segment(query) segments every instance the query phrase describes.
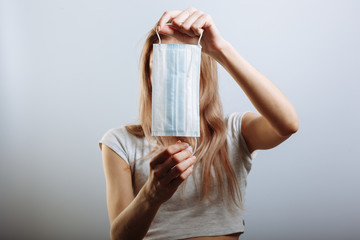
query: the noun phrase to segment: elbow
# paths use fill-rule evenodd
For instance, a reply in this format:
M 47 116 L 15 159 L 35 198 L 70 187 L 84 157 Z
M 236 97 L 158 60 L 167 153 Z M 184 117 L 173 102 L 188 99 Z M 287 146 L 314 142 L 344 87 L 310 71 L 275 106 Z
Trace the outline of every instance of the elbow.
M 288 128 L 289 133 L 293 134 L 297 132 L 299 128 L 299 121 L 297 117 L 294 121 L 292 121 Z
M 115 230 L 117 229 L 114 227 L 114 224 L 111 224 L 110 231 L 110 239 L 112 240 L 116 240 L 119 238 L 115 235 L 117 235 Z
M 280 129 L 279 134 L 282 136 L 289 136 L 297 132 L 299 128 L 299 121 L 297 117 L 296 119 L 292 120 L 292 121 L 285 125 Z
M 115 240 L 114 233 L 111 227 L 110 230 L 110 238 L 111 240 Z

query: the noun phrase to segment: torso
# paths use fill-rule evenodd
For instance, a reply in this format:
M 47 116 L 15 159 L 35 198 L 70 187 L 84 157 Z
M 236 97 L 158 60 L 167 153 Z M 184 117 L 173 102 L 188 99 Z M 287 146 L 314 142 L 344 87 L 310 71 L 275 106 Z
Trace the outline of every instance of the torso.
M 243 233 L 241 232 L 236 233 L 227 235 L 219 236 L 208 236 L 200 237 L 188 238 L 182 240 L 206 240 L 210 239 L 215 240 L 238 240 L 239 236 Z
M 243 221 L 242 212 L 236 208 L 236 212 L 225 211 L 222 207 L 212 207 L 208 200 L 201 204 L 197 203 L 199 207 L 193 209 L 193 215 L 183 211 L 183 209 L 194 207 L 194 201 L 198 199 L 197 190 L 194 178 L 189 178 L 187 186 L 184 190 L 184 196 L 188 201 L 181 201 L 181 195 L 178 190 L 172 198 L 163 205 L 162 211 L 159 211 L 152 222 L 152 226 L 155 230 L 151 232 L 152 228 L 149 229 L 149 233 L 155 235 L 158 231 L 162 234 L 166 234 L 166 229 L 162 230 L 161 226 L 164 219 L 173 225 L 178 224 L 178 217 L 166 218 L 171 213 L 177 212 L 181 214 L 181 218 L 190 220 L 183 225 L 191 228 L 195 226 L 188 223 L 197 223 L 203 219 L 217 220 L 220 216 L 226 220 L 228 224 L 232 226 L 231 229 L 237 229 L 237 231 L 242 231 L 243 227 L 241 222 Z M 231 117 L 231 122 L 227 122 L 228 130 L 227 138 L 229 142 L 234 144 L 228 144 L 229 158 L 234 169 L 237 173 L 241 192 L 245 194 L 246 178 L 251 166 L 251 162 L 249 157 L 245 155 L 244 149 L 245 145 L 241 142 L 235 142 L 236 138 L 239 134 L 238 129 L 232 127 L 238 125 L 238 115 Z M 127 132 L 125 128 L 120 128 L 118 135 L 127 140 L 123 142 L 136 147 L 134 151 L 129 151 L 130 147 L 125 144 L 125 151 L 127 149 L 128 159 L 138 159 L 148 154 L 152 149 L 151 143 L 144 138 L 140 138 L 134 137 Z M 131 161 L 130 163 L 134 170 L 132 173 L 134 193 L 138 193 L 146 182 L 148 178 L 150 157 L 144 160 L 138 161 Z M 198 237 L 181 236 L 181 232 L 173 238 L 187 240 L 222 240 L 238 240 L 241 232 L 231 234 L 217 233 L 219 235 L 210 234 L 214 236 L 206 236 L 207 228 L 206 227 L 199 229 Z M 229 225 L 219 226 L 217 223 L 214 227 L 220 231 L 223 227 Z M 175 143 L 175 140 L 168 138 L 165 142 Z M 207 208 L 211 208 L 211 214 L 206 212 Z M 193 232 L 196 232 L 197 225 L 196 225 Z M 213 199 L 217 199 L 215 193 Z M 119 151 L 121 155 L 124 152 Z

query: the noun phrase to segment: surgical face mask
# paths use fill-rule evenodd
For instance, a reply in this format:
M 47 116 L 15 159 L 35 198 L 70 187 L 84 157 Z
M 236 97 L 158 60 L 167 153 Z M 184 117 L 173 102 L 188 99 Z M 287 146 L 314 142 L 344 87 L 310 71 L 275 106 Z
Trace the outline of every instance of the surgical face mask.
M 199 91 L 200 77 L 201 53 L 201 47 L 200 42 L 202 35 L 201 33 L 197 45 L 187 44 L 162 44 L 159 34 L 156 29 L 157 35 L 159 39 L 159 44 L 153 44 L 152 82 L 152 135 L 159 141 L 156 136 L 178 136 L 195 137 L 197 143 L 196 137 L 200 137 Z M 196 151 L 196 145 L 193 154 Z

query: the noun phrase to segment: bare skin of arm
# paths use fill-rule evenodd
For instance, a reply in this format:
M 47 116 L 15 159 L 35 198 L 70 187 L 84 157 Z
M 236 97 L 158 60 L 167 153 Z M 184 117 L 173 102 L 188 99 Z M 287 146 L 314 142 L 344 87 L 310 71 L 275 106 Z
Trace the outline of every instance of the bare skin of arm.
M 242 132 L 251 153 L 257 149 L 267 149 L 275 147 L 288 138 L 299 129 L 299 122 L 297 114 L 294 107 L 281 91 L 266 77 L 258 71 L 251 65 L 236 51 L 232 45 L 223 38 L 214 23 L 211 16 L 200 11 L 192 7 L 183 11 L 175 10 L 165 12 L 158 23 L 161 33 L 171 37 L 181 43 L 197 44 L 197 37 L 203 33 L 201 41 L 202 51 L 213 58 L 224 67 L 237 83 L 247 96 L 259 113 L 248 113 L 243 116 L 242 123 Z M 171 26 L 165 25 L 170 19 L 171 21 Z
M 150 173 L 149 178 L 137 195 L 134 198 L 131 179 L 131 173 L 129 165 L 119 156 L 108 147 L 102 143 L 102 151 L 103 163 L 106 181 L 107 203 L 109 216 L 109 220 L 111 225 L 110 232 L 111 239 L 142 239 L 146 234 L 150 226 L 153 219 L 162 203 L 166 201 L 174 194 L 178 187 L 191 173 L 196 159 L 195 156 L 191 157 L 191 151 L 186 149 L 188 145 L 184 143 L 179 143 L 171 145 L 162 152 L 153 158 L 150 162 Z
M 299 124 L 297 114 L 294 107 L 284 95 L 272 82 L 253 67 L 235 50 L 231 44 L 226 42 L 221 49 L 214 57 L 232 76 L 251 101 L 259 113 L 247 113 L 243 116 L 242 123 L 242 132 L 251 153 L 257 149 L 267 149 L 275 147 L 288 138 L 298 130 Z
M 175 43 L 191 43 L 196 44 L 196 37 L 204 30 L 201 42 L 204 53 L 208 54 L 221 64 L 231 75 L 248 97 L 260 114 L 256 113 L 248 113 L 244 115 L 241 130 L 251 153 L 257 149 L 265 149 L 274 147 L 284 141 L 298 130 L 299 122 L 295 109 L 281 91 L 268 79 L 247 62 L 230 44 L 222 38 L 209 15 L 190 7 L 183 11 L 166 11 L 157 24 L 160 33 L 176 38 Z M 149 179 L 135 198 L 133 194 L 130 169 L 126 162 L 108 147 L 103 147 L 103 155 L 104 169 L 106 177 L 109 218 L 111 225 L 111 239 L 142 239 L 146 234 L 161 204 L 171 198 L 179 186 L 191 173 L 195 159 L 189 157 L 192 153 L 184 149 L 188 147 L 179 143 L 170 146 L 151 160 Z M 164 25 L 172 18 L 172 27 Z

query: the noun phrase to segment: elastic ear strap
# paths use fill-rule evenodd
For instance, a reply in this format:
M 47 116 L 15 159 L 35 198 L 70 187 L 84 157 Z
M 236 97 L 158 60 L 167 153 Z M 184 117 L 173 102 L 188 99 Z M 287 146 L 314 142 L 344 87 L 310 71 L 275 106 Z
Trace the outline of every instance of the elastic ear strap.
M 161 46 L 161 39 L 158 33 L 158 26 L 156 26 L 155 31 L 156 29 L 156 33 L 159 39 L 159 43 Z
M 202 30 L 200 36 L 198 40 L 198 45 L 202 46 L 200 44 L 200 41 L 202 37 L 204 30 Z
M 156 29 L 156 34 L 157 34 L 159 41 L 160 46 L 161 44 L 161 40 L 160 36 L 158 32 L 158 26 L 156 26 L 155 31 Z M 166 23 L 166 25 L 173 25 L 170 23 Z
M 197 148 L 197 139 L 195 136 L 195 145 L 193 150 L 194 150 L 192 155 L 191 155 L 192 157 L 195 153 Z
M 192 157 L 195 153 L 197 148 L 197 137 L 195 137 L 195 145 L 193 150 L 193 154 L 191 155 Z M 159 142 L 162 147 L 165 148 L 165 147 L 161 142 L 161 140 L 160 142 L 157 136 L 154 136 L 157 142 Z
M 154 136 L 157 142 L 161 144 L 160 145 L 164 148 L 166 147 L 161 143 L 161 140 L 160 142 L 157 136 Z
M 158 32 L 158 26 L 156 26 L 155 31 L 156 29 L 156 34 L 157 34 L 159 41 L 160 46 L 161 44 L 161 40 L 160 36 Z M 200 36 L 198 40 L 198 45 L 202 46 L 200 44 L 200 43 L 204 30 L 202 30 Z M 166 23 L 166 25 L 173 25 L 170 23 Z

